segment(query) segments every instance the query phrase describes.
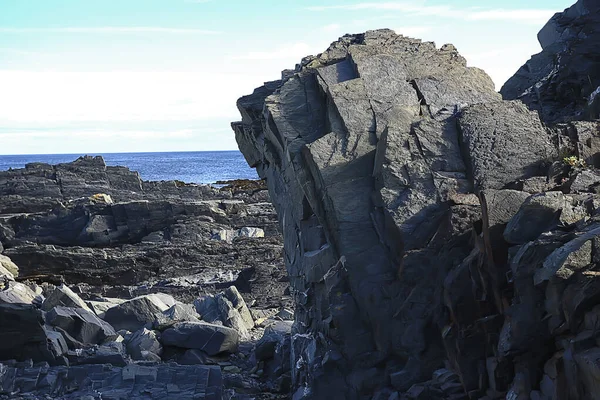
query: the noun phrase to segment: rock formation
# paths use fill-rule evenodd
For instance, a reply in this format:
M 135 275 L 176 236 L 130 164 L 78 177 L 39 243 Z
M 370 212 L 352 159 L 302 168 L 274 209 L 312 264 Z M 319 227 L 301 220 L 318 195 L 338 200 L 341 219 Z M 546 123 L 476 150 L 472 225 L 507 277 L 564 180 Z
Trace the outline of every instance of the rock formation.
M 60 165 L 28 164 L 26 168 L 0 172 L 0 288 L 0 398 L 49 398 L 66 399 L 97 398 L 160 399 L 167 398 L 217 400 L 237 398 L 252 393 L 259 399 L 279 399 L 289 388 L 289 369 L 273 372 L 264 367 L 273 357 L 255 357 L 253 342 L 259 340 L 267 328 L 275 349 L 289 342 L 290 324 L 281 317 L 291 306 L 281 259 L 282 240 L 277 228 L 276 216 L 263 183 L 243 181 L 225 182 L 220 188 L 176 182 L 143 182 L 136 173 L 122 167 L 107 167 L 102 158 L 82 157 L 74 162 Z M 197 306 L 212 301 L 213 307 Z
M 280 80 L 269 82 L 237 102 L 243 120 L 232 124 L 240 148 L 249 164 L 265 179 L 283 231 L 285 260 L 296 308 L 289 353 L 295 399 L 496 399 L 597 398 L 596 323 L 600 290 L 597 254 L 599 173 L 595 170 L 599 134 L 597 122 L 575 122 L 571 119 L 590 119 L 587 96 L 598 86 L 596 60 L 597 1 L 582 1 L 549 23 L 556 32 L 551 40 L 548 26 L 540 35 L 546 53 L 537 56 L 502 89 L 503 101 L 484 71 L 469 67 L 452 45 L 437 46 L 382 30 L 344 36 L 316 57 L 307 57 L 293 70 L 284 71 Z M 583 81 L 589 71 L 590 84 L 572 96 L 555 89 L 574 80 Z M 561 55 L 551 74 L 539 66 L 553 57 L 549 51 Z M 271 355 L 267 337 L 260 349 Z M 573 77 L 562 85 L 562 75 Z

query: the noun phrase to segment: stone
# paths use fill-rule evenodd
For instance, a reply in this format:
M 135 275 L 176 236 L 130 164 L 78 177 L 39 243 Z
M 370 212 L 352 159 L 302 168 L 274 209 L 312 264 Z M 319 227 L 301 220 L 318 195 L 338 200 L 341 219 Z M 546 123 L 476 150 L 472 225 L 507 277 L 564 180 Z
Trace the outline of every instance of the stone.
M 481 104 L 466 109 L 459 118 L 459 122 L 466 151 L 469 156 L 469 165 L 474 181 L 476 189 L 503 189 L 509 183 L 534 176 L 547 175 L 543 164 L 557 154 L 556 150 L 551 143 L 550 137 L 535 112 L 531 112 L 528 108 L 519 101 L 488 104 Z
M 57 306 L 47 313 L 46 319 L 50 325 L 61 328 L 78 341 L 87 344 L 99 344 L 103 342 L 117 337 L 117 334 L 111 325 L 100 319 L 90 311 L 82 308 L 73 308 Z
M 200 315 L 196 311 L 195 306 L 178 302 L 165 311 L 160 316 L 159 314 L 154 322 L 154 329 L 163 330 L 178 322 L 200 322 Z
M 146 360 L 150 357 L 149 353 L 159 356 L 162 354 L 162 346 L 155 331 L 153 331 L 143 328 L 133 333 L 127 340 L 126 345 L 127 353 L 135 360 Z
M 100 318 L 104 318 L 106 311 L 111 308 L 123 303 L 126 300 L 111 298 L 104 298 L 103 301 L 94 301 L 88 300 L 86 303 L 91 310 Z
M 18 397 L 31 398 L 70 398 L 82 400 L 97 400 L 99 391 L 103 398 L 127 398 L 133 400 L 175 398 L 183 400 L 219 400 L 223 398 L 223 388 L 222 373 L 219 367 L 211 366 L 186 366 L 174 364 L 164 364 L 151 366 L 141 365 L 129 365 L 121 367 L 106 365 L 79 365 L 68 367 L 12 366 L 1 365 L 4 386 L 0 384 L 0 397 L 14 397 L 14 393 L 19 393 Z
M 525 201 L 517 213 L 509 222 L 504 232 L 504 237 L 507 242 L 515 244 L 522 244 L 536 239 L 544 232 L 553 228 L 561 222 L 569 224 L 574 223 L 588 215 L 584 207 L 577 205 L 575 199 L 560 192 L 546 192 L 531 196 Z
M 2 254 L 0 254 L 0 268 L 9 272 L 13 277 L 14 278 L 18 276 L 19 274 L 19 269 L 17 265 L 13 262 L 11 260 L 9 257 Z
M 0 360 L 14 359 L 22 361 L 28 359 L 36 361 L 47 361 L 53 364 L 59 364 L 64 362 L 62 357 L 68 350 L 66 342 L 60 333 L 54 331 L 45 324 L 43 312 L 31 304 L 20 304 L 0 303 Z
M 152 294 L 140 296 L 122 303 L 114 307 L 108 309 L 105 313 L 104 319 L 117 330 L 125 329 L 131 331 L 136 331 L 144 326 L 151 327 L 156 318 L 175 304 L 175 299 L 169 295 L 161 294 Z
M 252 227 L 243 227 L 238 231 L 237 235 L 238 237 L 257 238 L 263 238 L 265 235 L 264 230 L 260 228 Z
M 44 301 L 41 308 L 45 311 L 49 311 L 53 308 L 58 306 L 85 309 L 86 311 L 93 312 L 84 301 L 75 293 L 67 286 L 63 284 L 55 288 L 50 294 Z
M 574 355 L 578 368 L 578 370 L 581 375 L 585 390 L 584 398 L 588 398 L 596 400 L 600 398 L 600 348 L 594 347 Z
M 595 91 L 600 85 L 600 61 L 588 57 L 600 43 L 600 33 L 592 28 L 599 23 L 598 11 L 600 7 L 596 1 L 580 0 L 563 12 L 555 14 L 537 35 L 543 49 L 540 53 L 535 55 L 524 65 L 503 86 L 500 91 L 504 99 L 520 99 L 531 109 L 539 111 L 545 123 L 598 118 L 598 110 L 594 95 Z
M 202 322 L 183 322 L 176 324 L 163 332 L 160 339 L 163 345 L 175 346 L 181 348 L 201 350 L 210 356 L 225 352 L 232 353 L 236 351 L 239 343 L 239 334 L 233 329 L 217 325 L 210 324 Z
M 25 304 L 41 303 L 44 299 L 38 295 L 26 285 L 18 282 L 10 281 L 5 285 L 4 289 L 0 291 L 0 303 Z

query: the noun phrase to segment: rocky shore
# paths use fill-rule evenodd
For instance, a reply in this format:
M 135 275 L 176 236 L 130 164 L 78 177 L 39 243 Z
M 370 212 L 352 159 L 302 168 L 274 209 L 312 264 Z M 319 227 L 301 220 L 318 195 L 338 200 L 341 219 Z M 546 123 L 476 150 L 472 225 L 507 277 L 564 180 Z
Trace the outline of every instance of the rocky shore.
M 410 399 L 600 399 L 600 362 L 600 260 L 599 255 L 600 213 L 600 123 L 598 119 L 600 84 L 600 0 L 579 0 L 574 6 L 552 18 L 538 36 L 544 50 L 526 63 L 498 94 L 486 72 L 469 66 L 453 45 L 437 46 L 382 30 L 343 36 L 320 55 L 307 57 L 293 70 L 283 71 L 281 79 L 268 83 L 237 101 L 242 120 L 232 124 L 241 151 L 266 183 L 283 227 L 285 261 L 296 309 L 290 347 L 293 399 L 387 400 Z
M 0 173 L 0 398 L 121 399 L 167 399 L 275 398 L 289 390 L 289 374 L 274 372 L 273 360 L 289 338 L 294 307 L 288 292 L 289 284 L 282 260 L 282 243 L 275 212 L 263 183 L 248 181 L 221 182 L 217 187 L 187 184 L 178 181 L 146 182 L 128 168 L 107 166 L 101 157 L 85 157 L 67 164 L 51 165 L 38 163 Z

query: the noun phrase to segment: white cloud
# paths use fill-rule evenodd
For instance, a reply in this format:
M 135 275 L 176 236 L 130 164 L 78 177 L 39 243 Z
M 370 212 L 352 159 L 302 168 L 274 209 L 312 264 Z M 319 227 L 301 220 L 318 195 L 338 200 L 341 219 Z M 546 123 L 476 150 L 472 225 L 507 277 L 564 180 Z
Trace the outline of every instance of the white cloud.
M 256 51 L 233 57 L 236 60 L 282 60 L 293 59 L 297 62 L 303 57 L 309 55 L 312 47 L 302 41 L 298 43 L 294 43 L 282 46 L 270 51 Z
M 136 71 L 84 72 L 36 71 L 0 71 L 0 127 L 15 127 L 33 123 L 57 123 L 91 121 L 111 121 L 116 122 L 139 121 L 178 121 L 223 118 L 237 118 L 238 114 L 235 104 L 238 97 L 250 92 L 261 81 L 259 77 L 248 74 L 229 74 L 207 73 L 203 71 Z
M 213 35 L 221 34 L 217 31 L 192 28 L 177 28 L 163 27 L 141 26 L 128 27 L 108 26 L 102 27 L 70 27 L 52 28 L 30 27 L 26 28 L 0 27 L 0 32 L 17 34 L 34 33 L 69 33 L 92 34 L 121 34 L 144 33 L 179 34 L 190 34 Z
M 383 2 L 379 3 L 371 2 L 366 3 L 361 3 L 345 5 L 327 6 L 315 6 L 307 7 L 308 10 L 315 11 L 340 10 L 355 11 L 367 10 L 384 11 L 398 11 L 416 16 L 433 16 L 466 20 L 479 21 L 485 20 L 506 21 L 517 21 L 525 23 L 537 24 L 545 22 L 554 15 L 555 10 L 545 9 L 524 9 L 518 10 L 496 9 L 484 9 L 480 7 L 462 8 L 458 8 L 451 6 L 431 6 L 425 5 L 422 1 L 419 6 L 412 2 Z

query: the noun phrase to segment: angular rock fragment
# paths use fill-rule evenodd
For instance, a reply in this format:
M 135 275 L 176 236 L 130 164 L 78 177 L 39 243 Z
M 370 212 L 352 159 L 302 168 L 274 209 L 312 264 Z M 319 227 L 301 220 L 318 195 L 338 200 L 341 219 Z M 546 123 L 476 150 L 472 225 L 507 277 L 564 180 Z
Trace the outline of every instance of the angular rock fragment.
M 183 322 L 176 324 L 162 333 L 160 340 L 163 345 L 174 346 L 189 349 L 196 349 L 201 350 L 210 356 L 225 352 L 232 353 L 236 351 L 239 343 L 239 333 L 233 329 L 222 326 L 215 325 L 202 322 Z
M 135 331 L 147 325 L 151 327 L 157 317 L 176 303 L 175 299 L 169 295 L 161 294 L 152 294 L 137 297 L 109 309 L 105 313 L 104 319 L 117 330 L 126 329 L 126 330 Z

